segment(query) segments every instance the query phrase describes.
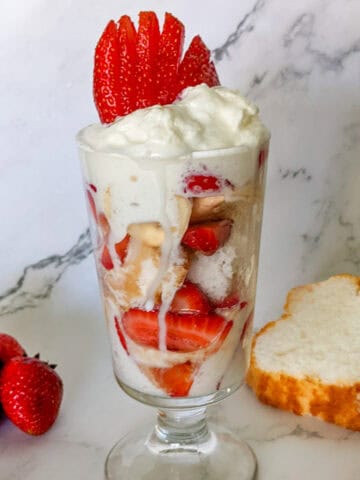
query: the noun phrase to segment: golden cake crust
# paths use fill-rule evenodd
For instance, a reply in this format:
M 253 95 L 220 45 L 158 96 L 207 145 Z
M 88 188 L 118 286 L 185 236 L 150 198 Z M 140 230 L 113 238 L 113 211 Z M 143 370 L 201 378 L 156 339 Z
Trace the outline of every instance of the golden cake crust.
M 352 384 L 324 384 L 320 379 L 311 377 L 297 378 L 283 372 L 267 371 L 260 368 L 257 362 L 255 350 L 258 338 L 274 327 L 280 321 L 291 321 L 291 310 L 294 302 L 299 302 L 307 291 L 317 288 L 318 282 L 292 289 L 289 293 L 284 308 L 284 313 L 280 318 L 265 325 L 253 338 L 249 365 L 246 380 L 257 396 L 263 403 L 289 411 L 299 415 L 312 415 L 320 418 L 325 421 L 333 423 L 352 430 L 360 430 L 360 381 Z M 344 274 L 332 278 L 346 279 L 352 283 L 358 293 L 360 289 L 360 277 Z

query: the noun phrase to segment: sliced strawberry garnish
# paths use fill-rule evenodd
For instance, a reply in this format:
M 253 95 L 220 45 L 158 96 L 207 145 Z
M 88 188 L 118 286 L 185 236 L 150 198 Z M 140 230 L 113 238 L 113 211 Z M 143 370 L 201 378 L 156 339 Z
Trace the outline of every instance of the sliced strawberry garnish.
M 139 17 L 139 23 L 136 46 L 135 86 L 136 90 L 136 108 L 142 108 L 157 104 L 157 95 L 155 79 L 155 71 L 160 34 L 157 16 L 154 12 L 140 12 Z
M 183 24 L 176 18 L 169 13 L 166 13 L 163 29 L 159 42 L 159 47 L 156 66 L 156 81 L 158 93 L 158 103 L 162 105 L 171 103 L 175 100 L 177 92 L 176 89 L 176 82 L 178 70 L 182 53 L 185 32 Z
M 194 174 L 196 175 L 191 175 L 185 178 L 185 186 L 184 190 L 186 194 L 189 192 L 193 194 L 212 193 L 219 192 L 222 187 L 222 181 L 218 178 L 212 175 L 204 175 Z
M 120 67 L 119 50 L 119 46 L 117 28 L 115 23 L 112 19 L 105 29 L 99 40 L 95 50 L 94 74 L 93 81 L 93 90 L 94 98 L 101 122 L 106 123 L 110 123 L 114 121 L 118 114 L 121 100 Z
M 210 87 L 218 85 L 220 83 L 214 66 L 210 59 L 210 52 L 202 40 L 200 36 L 196 35 L 193 39 L 179 67 L 178 82 L 177 93 L 179 93 L 185 88 L 203 83 L 205 83 Z
M 214 65 L 210 60 L 210 52 L 199 36 L 194 37 L 182 61 L 180 63 L 184 37 L 184 27 L 180 21 L 170 14 L 166 12 L 163 30 L 160 37 L 158 18 L 154 12 L 149 11 L 139 13 L 139 26 L 137 34 L 131 19 L 125 15 L 121 17 L 117 26 L 113 20 L 109 22 L 100 38 L 95 51 L 94 76 L 93 87 L 95 103 L 99 113 L 100 118 L 103 123 L 113 122 L 117 116 L 123 116 L 137 109 L 159 104 L 171 103 L 184 88 L 202 83 L 212 86 L 220 84 Z
M 220 85 L 220 80 L 219 80 L 215 65 L 213 61 L 210 61 L 207 67 L 203 72 L 204 76 L 203 79 L 203 83 L 206 83 L 209 87 Z
M 182 239 L 182 244 L 187 246 L 206 255 L 212 255 L 221 247 L 225 244 L 230 235 L 232 226 L 232 221 L 228 219 L 225 219 L 220 221 L 200 223 L 189 226 Z
M 163 390 L 169 395 L 173 397 L 180 397 L 187 396 L 193 383 L 195 373 L 197 369 L 197 366 L 188 361 L 189 362 L 181 363 L 169 368 L 159 368 L 143 367 L 142 370 L 150 379 L 153 383 Z
M 109 270 L 113 269 L 114 266 L 113 263 L 110 253 L 107 246 L 105 245 L 103 248 L 102 254 L 101 257 L 101 262 L 105 269 Z
M 119 46 L 119 72 L 121 84 L 121 93 L 118 104 L 117 116 L 123 116 L 133 111 L 135 107 L 135 99 L 136 93 L 134 87 L 135 68 L 136 58 L 136 31 L 134 25 L 129 16 L 125 15 L 119 19 L 119 30 L 118 34 Z
M 119 321 L 117 317 L 114 317 L 115 325 L 116 329 L 120 342 L 127 354 L 129 354 L 129 352 L 127 346 L 125 337 L 120 326 L 120 325 Z
M 119 242 L 115 244 L 115 250 L 117 254 L 120 259 L 121 263 L 123 263 L 127 255 L 128 251 L 128 247 L 130 240 L 130 236 L 127 234 L 124 238 L 124 239 Z
M 90 190 L 87 190 L 87 197 L 90 209 L 91 212 L 95 220 L 96 222 L 97 220 L 97 213 L 95 201 L 92 193 Z
M 90 189 L 94 191 L 92 192 L 95 192 L 96 194 L 97 190 L 97 187 L 93 184 L 89 184 Z
M 201 291 L 199 287 L 192 283 L 187 281 L 183 285 L 176 293 L 174 297 L 173 301 L 170 307 L 170 311 L 174 313 L 189 314 L 203 313 L 204 314 L 208 313 L 210 309 L 209 301 L 205 294 Z
M 166 313 L 166 337 L 167 349 L 173 351 L 190 352 L 209 347 L 211 345 L 219 347 L 226 337 L 232 326 L 232 322 L 228 322 L 221 316 L 214 314 L 189 314 L 183 315 L 171 313 Z M 138 309 L 131 309 L 123 315 L 123 326 L 126 333 L 134 342 L 146 346 L 157 348 L 159 340 L 158 312 L 154 311 L 149 312 Z

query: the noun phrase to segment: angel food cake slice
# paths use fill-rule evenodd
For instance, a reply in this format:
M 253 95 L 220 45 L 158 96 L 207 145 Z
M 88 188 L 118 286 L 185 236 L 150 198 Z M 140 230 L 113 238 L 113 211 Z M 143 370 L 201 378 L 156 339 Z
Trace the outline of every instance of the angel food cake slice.
M 288 295 L 283 314 L 279 320 L 271 322 L 261 329 L 254 338 L 247 381 L 261 401 L 270 405 L 294 412 L 299 415 L 311 415 L 353 430 L 360 430 L 360 277 L 345 274 L 331 277 L 325 281 L 294 288 Z

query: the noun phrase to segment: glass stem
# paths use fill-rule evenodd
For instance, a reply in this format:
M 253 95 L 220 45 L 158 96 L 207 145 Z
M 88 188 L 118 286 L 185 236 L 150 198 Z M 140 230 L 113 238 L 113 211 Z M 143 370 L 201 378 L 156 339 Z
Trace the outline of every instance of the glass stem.
M 163 409 L 159 410 L 157 422 L 155 429 L 155 434 L 158 442 L 164 445 L 175 444 L 182 446 L 197 445 L 208 442 L 210 439 L 210 434 L 206 419 L 206 410 L 205 406 L 200 408 L 184 409 Z

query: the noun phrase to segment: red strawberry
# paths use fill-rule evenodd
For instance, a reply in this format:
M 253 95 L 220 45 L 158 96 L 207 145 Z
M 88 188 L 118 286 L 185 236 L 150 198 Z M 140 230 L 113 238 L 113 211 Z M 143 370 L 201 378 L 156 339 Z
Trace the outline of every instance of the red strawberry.
M 140 12 L 139 17 L 139 23 L 136 46 L 135 82 L 136 96 L 136 108 L 142 108 L 157 104 L 157 94 L 155 80 L 155 71 L 160 32 L 157 16 L 154 12 Z
M 210 62 L 210 52 L 199 35 L 198 35 L 193 38 L 189 47 L 185 54 L 183 59 L 179 67 L 177 93 L 180 93 L 184 88 L 197 85 L 205 82 L 209 87 L 219 85 L 219 80 L 214 66 L 212 62 Z
M 232 326 L 232 322 L 228 322 L 220 316 L 215 314 L 188 314 L 184 315 L 171 313 L 166 313 L 166 331 L 167 329 L 166 341 L 168 350 L 184 352 L 190 352 L 209 347 L 211 345 L 219 347 L 226 337 Z M 154 311 L 147 312 L 139 309 L 131 309 L 123 315 L 123 326 L 126 333 L 133 341 L 139 344 L 155 348 L 158 348 L 159 335 L 158 312 Z
M 103 248 L 102 254 L 101 257 L 101 262 L 105 269 L 110 270 L 114 268 L 114 265 L 109 251 L 107 246 L 105 245 Z
M 196 175 L 191 175 L 185 178 L 185 190 L 184 188 L 185 193 L 189 192 L 194 194 L 211 193 L 219 192 L 222 187 L 222 181 L 218 178 L 212 175 L 204 175 L 194 174 Z
M 95 52 L 93 88 L 94 98 L 101 122 L 106 123 L 113 122 L 118 115 L 121 103 L 120 61 L 119 45 L 117 27 L 115 23 L 112 19 L 108 24 L 100 38 L 96 47 Z
M 91 212 L 95 220 L 96 222 L 97 220 L 97 214 L 95 202 L 92 192 L 89 190 L 87 190 L 87 197 L 90 209 Z
M 6 364 L 2 371 L 1 380 L 2 384 L 1 395 L 1 400 L 4 411 L 10 420 L 18 427 L 26 433 L 33 435 L 39 435 L 44 433 L 52 426 L 56 419 L 58 414 L 62 398 L 63 388 L 62 380 L 54 370 L 46 363 L 37 358 L 25 357 L 15 357 Z
M 100 228 L 103 238 L 106 239 L 108 238 L 110 231 L 110 226 L 108 221 L 107 218 L 104 213 L 100 213 L 98 216 L 98 224 Z
M 115 250 L 117 254 L 120 259 L 121 263 L 123 263 L 126 257 L 128 252 L 128 248 L 130 240 L 130 236 L 128 235 L 126 235 L 123 240 L 115 244 Z
M 262 149 L 259 154 L 258 161 L 258 165 L 260 169 L 263 165 L 264 165 L 268 155 L 268 151 L 264 149 Z
M 200 290 L 198 286 L 190 282 L 185 282 L 181 288 L 177 291 L 170 307 L 170 311 L 174 313 L 189 314 L 193 314 L 200 313 L 207 314 L 210 309 L 210 305 L 208 299 L 204 293 Z
M 183 24 L 176 18 L 169 13 L 166 13 L 163 29 L 160 37 L 156 68 L 156 85 L 158 93 L 158 103 L 162 105 L 171 103 L 175 100 L 177 92 L 176 89 L 176 80 L 181 57 L 185 33 Z
M 116 329 L 120 342 L 124 349 L 127 353 L 129 356 L 129 352 L 127 347 L 126 340 L 121 328 L 118 320 L 117 317 L 114 317 L 115 325 Z
M 97 189 L 95 185 L 93 184 L 89 184 L 90 189 L 94 191 L 92 192 L 95 192 L 96 194 L 97 190 Z
M 231 308 L 237 305 L 239 305 L 239 296 L 235 293 L 231 294 L 220 300 L 215 302 L 213 302 L 214 307 L 217 308 Z
M 226 219 L 219 221 L 209 222 L 191 225 L 185 233 L 182 240 L 182 244 L 187 246 L 206 255 L 212 255 L 221 247 L 225 244 L 230 235 L 233 221 Z
M 187 396 L 194 380 L 194 377 L 197 367 L 188 361 L 189 362 L 181 363 L 169 368 L 160 368 L 142 367 L 143 372 L 150 378 L 153 383 L 166 392 L 169 396 L 176 397 L 180 397 Z
M 158 20 L 155 12 L 139 12 L 139 26 L 137 34 L 131 19 L 125 15 L 121 17 L 117 26 L 114 21 L 110 21 L 99 40 L 95 52 L 94 75 L 94 99 L 102 123 L 109 123 L 115 120 L 117 116 L 125 115 L 138 108 L 142 108 L 157 104 L 164 104 L 172 102 L 185 87 L 205 83 L 210 86 L 220 84 L 217 75 L 214 65 L 210 60 L 210 52 L 199 36 L 194 37 L 180 64 L 184 35 L 184 28 L 181 22 L 170 14 L 166 13 L 162 34 L 160 36 Z
M 125 15 L 119 19 L 119 30 L 118 34 L 119 44 L 119 72 L 121 84 L 121 93 L 118 104 L 117 116 L 123 116 L 132 112 L 135 108 L 135 99 L 134 80 L 136 56 L 136 38 L 137 34 L 134 25 L 129 16 Z
M 0 333 L 0 369 L 4 365 L 14 357 L 19 356 L 26 356 L 26 352 L 23 348 L 15 338 L 5 333 Z
M 241 310 L 247 306 L 248 302 L 244 301 L 240 302 L 240 299 L 237 293 L 232 293 L 227 296 L 219 301 L 213 302 L 213 307 L 216 308 L 222 309 L 223 308 L 232 308 L 236 306 Z

